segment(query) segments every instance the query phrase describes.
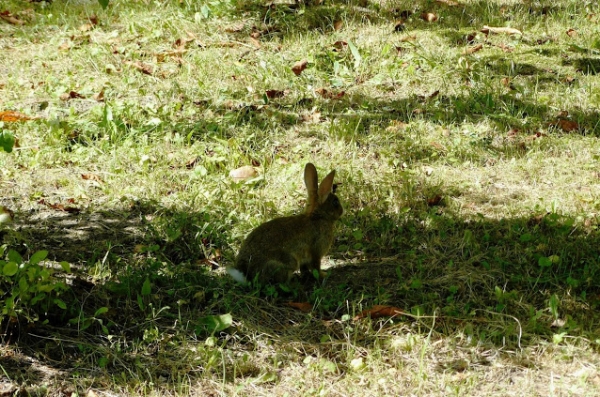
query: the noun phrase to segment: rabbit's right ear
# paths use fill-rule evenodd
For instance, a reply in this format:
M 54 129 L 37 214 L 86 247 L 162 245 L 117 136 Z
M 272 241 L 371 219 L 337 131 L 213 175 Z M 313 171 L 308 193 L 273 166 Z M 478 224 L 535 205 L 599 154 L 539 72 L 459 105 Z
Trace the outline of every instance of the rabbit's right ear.
M 321 183 L 318 188 L 318 199 L 319 203 L 324 203 L 327 198 L 329 194 L 333 192 L 333 182 L 335 174 L 335 170 L 333 170 L 325 177 Z
M 315 167 L 312 163 L 307 163 L 305 167 L 304 176 L 305 183 L 308 193 L 308 198 L 305 213 L 308 214 L 312 213 L 317 207 L 319 203 L 318 186 L 318 178 L 317 171 Z

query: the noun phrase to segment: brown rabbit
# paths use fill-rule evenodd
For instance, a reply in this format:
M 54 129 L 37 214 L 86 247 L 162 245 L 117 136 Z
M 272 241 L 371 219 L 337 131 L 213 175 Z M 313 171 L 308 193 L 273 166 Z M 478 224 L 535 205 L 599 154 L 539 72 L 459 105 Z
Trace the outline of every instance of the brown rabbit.
M 289 281 L 293 273 L 299 270 L 312 272 L 314 270 L 320 271 L 321 259 L 327 253 L 334 239 L 333 231 L 335 222 L 342 216 L 343 209 L 338 198 L 333 192 L 333 182 L 335 171 L 331 171 L 318 186 L 317 168 L 311 163 L 307 163 L 304 173 L 305 182 L 308 192 L 308 202 L 305 212 L 299 215 L 277 218 L 260 225 L 249 234 L 243 244 L 236 259 L 235 266 L 227 269 L 228 273 L 239 282 L 245 282 L 257 276 L 259 281 L 265 283 L 285 283 Z

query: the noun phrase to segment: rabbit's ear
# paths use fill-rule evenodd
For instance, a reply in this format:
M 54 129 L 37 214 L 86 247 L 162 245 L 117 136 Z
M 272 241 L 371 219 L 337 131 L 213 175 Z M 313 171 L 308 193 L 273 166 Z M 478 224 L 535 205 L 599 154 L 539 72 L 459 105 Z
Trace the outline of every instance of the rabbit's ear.
M 317 171 L 315 167 L 312 163 L 307 163 L 305 167 L 304 176 L 305 183 L 308 193 L 308 198 L 305 213 L 309 214 L 313 212 L 316 208 L 319 202 L 318 187 L 318 178 Z
M 335 174 L 335 170 L 333 170 L 324 178 L 319 186 L 318 191 L 318 195 L 319 203 L 323 203 L 327 198 L 330 193 L 332 193 L 333 189 L 333 182 Z

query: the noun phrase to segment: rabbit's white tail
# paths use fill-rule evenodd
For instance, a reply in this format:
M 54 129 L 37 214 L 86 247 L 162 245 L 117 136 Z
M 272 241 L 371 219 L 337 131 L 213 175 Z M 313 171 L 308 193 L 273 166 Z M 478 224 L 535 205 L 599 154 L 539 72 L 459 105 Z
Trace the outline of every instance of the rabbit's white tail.
M 237 269 L 236 269 L 232 267 L 227 267 L 226 270 L 229 275 L 236 281 L 239 283 L 245 283 L 248 281 L 247 280 L 243 273 Z

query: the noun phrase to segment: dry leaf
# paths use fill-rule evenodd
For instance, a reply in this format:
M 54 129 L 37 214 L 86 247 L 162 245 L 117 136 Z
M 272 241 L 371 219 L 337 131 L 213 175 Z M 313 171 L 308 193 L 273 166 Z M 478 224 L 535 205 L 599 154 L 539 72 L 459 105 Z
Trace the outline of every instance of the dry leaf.
M 302 121 L 306 122 L 307 123 L 317 123 L 321 122 L 321 113 L 313 110 L 312 112 L 307 112 L 302 114 L 301 117 Z
M 393 120 L 389 123 L 391 124 L 387 127 L 386 126 L 386 131 L 391 132 L 397 132 L 406 129 L 408 126 L 408 124 L 402 121 L 398 120 Z
M 249 39 L 251 43 L 252 43 L 255 48 L 260 49 L 261 47 L 261 43 L 256 39 L 252 37 L 249 38 Z
M 365 310 L 360 313 L 356 316 L 354 318 L 355 321 L 363 318 L 369 317 L 373 319 L 375 318 L 384 317 L 395 316 L 405 314 L 402 310 L 396 307 L 381 305 L 374 305 L 371 309 Z
M 265 93 L 267 97 L 267 98 L 271 99 L 278 98 L 285 96 L 286 92 L 282 90 L 266 90 Z
M 408 35 L 400 39 L 400 42 L 411 42 L 416 40 L 417 38 L 417 36 L 415 35 Z
M 428 198 L 427 201 L 428 206 L 435 206 L 439 205 L 442 201 L 443 197 L 440 195 L 435 195 L 435 196 Z
M 19 112 L 15 111 L 1 111 L 0 114 L 0 121 L 7 122 L 12 122 L 25 121 L 35 119 L 35 118 L 29 116 Z
M 395 24 L 394 29 L 395 32 L 402 32 L 406 30 L 406 26 L 404 25 L 404 21 L 400 21 Z
M 348 44 L 346 41 L 338 40 L 340 41 L 337 41 L 333 44 L 334 50 L 342 50 L 346 48 Z
M 306 68 L 308 64 L 308 61 L 304 59 L 302 60 L 297 62 L 292 66 L 292 70 L 296 76 L 299 76 Z
M 322 97 L 328 99 L 338 99 L 342 98 L 345 94 L 345 91 L 335 92 L 330 91 L 324 88 L 319 88 L 314 91 Z
M 241 167 L 230 171 L 229 175 L 235 182 L 239 182 L 247 180 L 256 177 L 258 173 L 254 166 L 243 166 Z
M 436 22 L 439 18 L 436 14 L 429 12 L 425 12 L 427 13 L 422 13 L 421 16 L 422 19 L 427 22 Z
M 571 28 L 567 30 L 566 33 L 569 37 L 573 38 L 578 36 L 578 32 L 574 29 Z
M 484 26 L 481 30 L 482 33 L 487 34 L 498 34 L 517 35 L 522 35 L 522 32 L 517 29 L 508 27 L 496 27 Z
M 102 90 L 98 93 L 93 95 L 93 99 L 97 101 L 98 102 L 104 102 L 104 90 Z
M 133 61 L 125 61 L 125 64 L 130 66 L 145 74 L 149 75 L 153 75 L 153 70 L 151 66 L 143 63 L 139 61 L 131 62 Z
M 287 305 L 291 307 L 299 310 L 305 313 L 309 313 L 311 312 L 313 307 L 311 303 L 305 302 L 288 302 Z
M 244 29 L 244 24 L 245 23 L 241 22 L 225 28 L 225 32 L 231 33 L 235 33 L 240 32 Z
M 463 55 L 469 55 L 477 52 L 483 49 L 483 44 L 479 44 L 470 47 L 463 50 Z
M 82 25 L 78 28 L 80 30 L 78 31 L 85 32 L 89 31 L 94 28 L 93 24 L 89 23 L 86 23 Z
M 447 148 L 443 145 L 437 142 L 431 142 L 430 145 L 436 149 L 441 152 L 447 152 Z
M 576 78 L 572 76 L 568 76 L 563 80 L 568 84 L 573 84 L 571 83 L 575 82 Z
M 0 18 L 1 18 L 11 24 L 16 25 L 22 25 L 26 22 L 20 20 L 14 16 L 8 11 L 2 11 L 4 12 L 0 12 Z
M 82 179 L 87 180 L 95 181 L 101 183 L 103 183 L 102 179 L 97 175 L 95 174 L 81 174 Z
M 185 167 L 188 169 L 193 169 L 200 160 L 200 157 L 196 157 L 192 159 L 191 159 L 186 162 Z
M 40 199 L 37 204 L 41 204 L 55 210 L 62 211 L 70 213 L 79 213 L 81 210 L 78 208 L 61 204 L 55 204 L 46 202 L 44 199 Z M 73 198 L 68 200 L 69 204 L 74 202 Z
M 572 132 L 578 130 L 579 130 L 579 126 L 577 122 L 575 121 L 564 119 L 559 119 L 554 122 L 549 125 L 551 125 L 557 127 L 566 132 Z
M 72 99 L 83 99 L 86 97 L 74 91 L 69 91 L 71 92 L 61 94 L 60 97 L 60 98 L 62 101 L 66 101 Z
M 502 43 L 500 43 L 496 45 L 497 47 L 502 49 L 505 52 L 509 53 L 515 50 L 514 49 L 514 48 Z
M 503 77 L 501 80 L 502 85 L 506 87 L 511 88 L 511 79 L 508 77 Z
M 334 24 L 334 30 L 338 31 L 342 29 L 343 25 L 343 21 L 341 20 L 335 20 L 333 26 Z

